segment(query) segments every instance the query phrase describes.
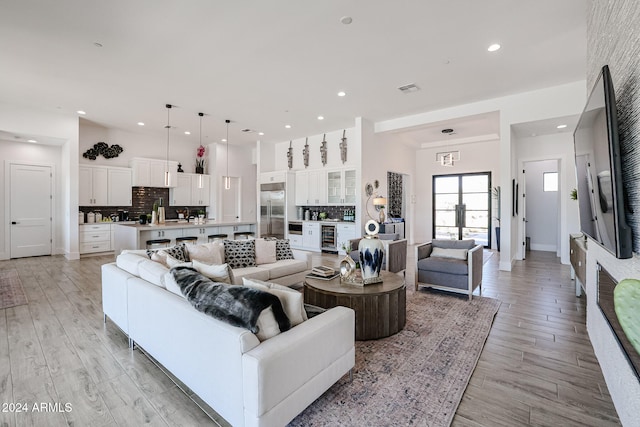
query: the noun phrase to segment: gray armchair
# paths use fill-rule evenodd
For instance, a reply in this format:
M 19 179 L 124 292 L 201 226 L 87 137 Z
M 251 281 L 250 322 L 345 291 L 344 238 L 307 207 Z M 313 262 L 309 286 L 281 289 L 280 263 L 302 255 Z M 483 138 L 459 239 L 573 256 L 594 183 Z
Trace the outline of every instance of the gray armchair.
M 417 245 L 415 249 L 416 253 L 416 273 L 415 290 L 422 286 L 454 292 L 468 294 L 470 301 L 476 288 L 479 287 L 479 295 L 482 291 L 483 245 L 475 245 L 474 239 L 464 240 L 444 240 L 434 239 L 433 241 Z
M 390 233 L 388 234 L 378 234 L 378 238 L 384 241 L 385 245 L 385 252 L 382 263 L 382 269 L 394 273 L 402 272 L 404 274 L 406 269 L 407 251 L 407 239 L 398 239 L 398 233 Z M 356 263 L 360 262 L 359 258 L 358 245 L 361 239 L 360 238 L 350 240 L 352 250 L 349 255 Z

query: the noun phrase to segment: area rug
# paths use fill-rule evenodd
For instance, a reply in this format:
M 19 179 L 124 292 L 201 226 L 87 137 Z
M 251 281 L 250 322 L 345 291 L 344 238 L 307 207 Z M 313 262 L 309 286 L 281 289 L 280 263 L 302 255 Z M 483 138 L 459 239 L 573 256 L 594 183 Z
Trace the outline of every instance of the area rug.
M 2 309 L 27 304 L 27 300 L 17 270 L 12 269 L 10 270 L 0 270 L 0 309 Z
M 467 298 L 424 289 L 407 295 L 407 322 L 405 328 L 396 335 L 379 340 L 356 342 L 356 360 L 352 383 L 346 375 L 291 422 L 289 426 L 380 426 L 389 425 L 446 426 L 450 424 L 478 360 L 500 304 L 498 300 L 482 297 L 474 297 L 470 303 Z

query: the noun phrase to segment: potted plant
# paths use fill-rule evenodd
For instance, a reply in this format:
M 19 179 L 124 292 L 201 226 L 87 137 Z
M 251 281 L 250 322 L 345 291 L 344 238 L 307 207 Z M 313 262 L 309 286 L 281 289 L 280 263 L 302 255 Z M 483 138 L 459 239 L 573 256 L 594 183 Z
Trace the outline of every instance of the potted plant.
M 200 145 L 197 150 L 196 161 L 196 166 L 195 170 L 197 174 L 204 174 L 205 158 L 204 158 L 206 150 L 206 148 L 202 145 Z

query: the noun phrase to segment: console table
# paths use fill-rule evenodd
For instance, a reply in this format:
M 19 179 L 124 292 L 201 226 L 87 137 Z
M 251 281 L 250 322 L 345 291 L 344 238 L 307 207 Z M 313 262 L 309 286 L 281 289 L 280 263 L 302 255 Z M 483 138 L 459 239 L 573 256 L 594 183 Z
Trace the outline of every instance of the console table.
M 579 235 L 570 235 L 570 254 L 571 274 L 571 278 L 575 280 L 575 286 L 576 296 L 579 297 L 582 295 L 582 290 L 586 283 L 586 263 L 587 251 L 586 242 L 582 234 Z
M 381 271 L 382 283 L 360 286 L 341 282 L 339 277 L 329 280 L 306 278 L 304 286 L 304 302 L 327 309 L 337 306 L 343 306 L 351 308 L 355 311 L 355 340 L 362 340 L 378 339 L 392 335 L 402 330 L 406 322 L 406 290 L 404 277 L 385 271 Z

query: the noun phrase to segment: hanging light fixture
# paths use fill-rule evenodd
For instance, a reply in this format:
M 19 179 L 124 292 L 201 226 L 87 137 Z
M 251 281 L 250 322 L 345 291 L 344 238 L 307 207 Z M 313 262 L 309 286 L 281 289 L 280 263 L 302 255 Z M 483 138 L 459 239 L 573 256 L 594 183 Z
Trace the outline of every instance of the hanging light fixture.
M 199 112 L 198 115 L 200 119 L 199 128 L 200 126 L 199 132 L 200 130 L 199 138 L 200 146 L 202 146 L 202 119 L 205 113 Z M 203 187 L 203 175 L 199 173 L 198 178 L 198 182 L 197 187 L 200 189 L 204 188 Z
M 224 186 L 225 190 L 227 190 L 231 188 L 231 178 L 229 175 L 228 165 L 229 163 L 229 127 L 230 121 L 231 120 L 227 119 L 225 120 L 226 124 L 226 175 L 224 178 Z
M 170 130 L 171 126 L 170 125 L 170 111 L 173 105 L 169 104 L 166 104 L 167 112 L 167 124 L 165 127 L 167 130 L 166 158 L 166 164 L 164 180 L 164 186 L 169 188 L 171 182 L 170 178 L 169 165 L 169 150 Z

